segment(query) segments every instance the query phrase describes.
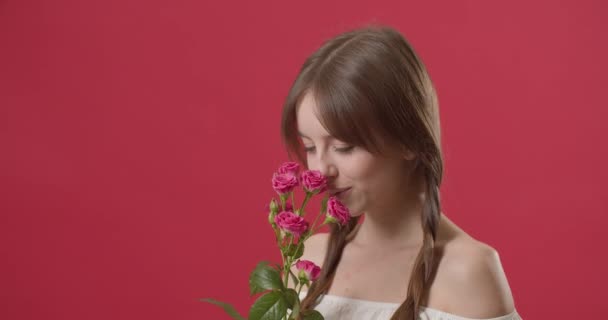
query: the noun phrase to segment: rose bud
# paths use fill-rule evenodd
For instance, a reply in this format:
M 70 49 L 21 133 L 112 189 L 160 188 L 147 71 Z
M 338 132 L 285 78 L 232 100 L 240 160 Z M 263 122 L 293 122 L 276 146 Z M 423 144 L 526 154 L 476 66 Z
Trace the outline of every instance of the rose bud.
M 332 196 L 328 198 L 327 207 L 327 211 L 326 218 L 324 223 L 338 223 L 341 227 L 347 224 L 351 217 L 350 213 L 347 207 L 339 201 L 337 197 Z
M 269 214 L 268 219 L 270 224 L 273 225 L 274 225 L 274 219 L 279 210 L 279 207 L 275 199 L 273 198 L 270 203 L 270 204 L 266 206 L 267 210 L 269 210 Z
M 303 283 L 307 283 L 310 281 L 314 281 L 320 276 L 321 268 L 312 262 L 307 260 L 298 260 L 295 265 L 298 270 L 298 277 Z

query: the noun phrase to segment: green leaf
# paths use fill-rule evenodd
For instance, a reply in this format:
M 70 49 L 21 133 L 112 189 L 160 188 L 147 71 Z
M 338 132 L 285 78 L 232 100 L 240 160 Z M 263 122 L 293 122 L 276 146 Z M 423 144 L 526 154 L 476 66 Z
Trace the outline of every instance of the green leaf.
M 289 273 L 294 284 L 294 287 L 298 285 L 299 283 L 298 277 L 292 272 L 294 271 L 289 270 Z
M 317 311 L 315 310 L 307 310 L 303 312 L 302 311 L 303 319 L 304 320 L 324 320 L 323 316 Z
M 294 319 L 298 316 L 300 308 L 300 302 L 298 294 L 294 289 L 288 289 L 286 290 L 285 291 L 285 297 L 287 302 L 287 306 L 292 310 L 290 317 Z
M 250 310 L 248 320 L 275 320 L 284 318 L 287 312 L 287 302 L 283 293 L 279 291 L 272 291 L 261 296 L 255 301 Z
M 271 266 L 268 265 L 268 262 L 262 260 L 256 267 L 251 274 L 249 279 L 250 293 L 252 296 L 258 293 L 268 290 L 279 289 L 283 289 L 283 283 L 282 283 L 279 271 Z
M 199 300 L 203 302 L 208 302 L 219 306 L 224 309 L 225 312 L 233 318 L 231 319 L 240 320 L 245 320 L 247 319 L 243 318 L 233 306 L 227 303 L 208 298 L 204 298 Z
M 295 244 L 292 244 L 289 248 L 289 250 L 286 249 L 286 255 L 292 257 L 293 257 L 294 260 L 299 258 L 303 255 L 304 249 L 304 244 L 299 245 Z
M 298 259 L 302 257 L 304 252 L 304 244 L 301 244 L 299 247 L 299 248 L 295 253 L 293 257 L 294 260 Z

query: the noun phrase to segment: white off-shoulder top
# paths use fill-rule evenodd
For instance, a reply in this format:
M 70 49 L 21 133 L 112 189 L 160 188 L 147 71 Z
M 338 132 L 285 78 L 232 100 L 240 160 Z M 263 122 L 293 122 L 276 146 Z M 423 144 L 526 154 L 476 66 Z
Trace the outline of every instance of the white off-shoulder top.
M 372 301 L 350 298 L 332 295 L 321 295 L 319 304 L 314 308 L 323 315 L 325 320 L 388 320 L 394 313 L 400 304 L 394 303 Z M 420 309 L 419 320 L 522 320 L 516 310 L 509 314 L 502 316 L 489 319 L 475 319 L 459 316 L 431 308 L 424 307 Z M 306 296 L 306 292 L 301 292 L 300 296 L 301 301 Z

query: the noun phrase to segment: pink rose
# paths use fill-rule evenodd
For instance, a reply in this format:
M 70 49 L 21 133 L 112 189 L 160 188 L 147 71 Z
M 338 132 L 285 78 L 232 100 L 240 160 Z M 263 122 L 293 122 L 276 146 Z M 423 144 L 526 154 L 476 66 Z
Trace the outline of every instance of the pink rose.
M 306 221 L 301 217 L 297 215 L 290 211 L 281 211 L 275 218 L 275 223 L 284 231 L 291 234 L 298 236 L 298 237 L 303 233 L 307 231 L 309 226 L 307 221 Z
M 306 260 L 298 260 L 295 265 L 296 267 L 299 271 L 299 278 L 304 278 L 311 281 L 315 281 L 319 276 L 321 271 L 320 267 L 313 263 L 313 262 Z
M 296 175 L 289 173 L 281 174 L 283 173 L 274 173 L 272 179 L 272 186 L 275 191 L 280 195 L 282 194 L 286 194 L 292 191 L 295 187 L 299 185 L 299 183 Z
M 297 176 L 300 166 L 297 162 L 285 162 L 279 167 L 278 172 L 282 174 L 289 173 L 293 174 L 293 175 Z
M 326 222 L 334 223 L 338 223 L 343 226 L 350 220 L 351 216 L 349 211 L 347 207 L 342 204 L 335 195 L 328 198 L 327 207 L 327 211 Z
M 320 171 L 314 170 L 305 170 L 301 175 L 301 181 L 303 186 L 306 191 L 313 193 L 319 193 L 325 191 L 327 186 L 327 179 Z

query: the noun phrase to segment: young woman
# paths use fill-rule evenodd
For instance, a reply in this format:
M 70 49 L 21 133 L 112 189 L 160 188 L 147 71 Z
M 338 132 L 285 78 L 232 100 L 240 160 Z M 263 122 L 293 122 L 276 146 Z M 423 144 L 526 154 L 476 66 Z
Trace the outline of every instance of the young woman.
M 438 104 L 433 86 L 425 67 L 402 35 L 394 29 L 386 26 L 370 26 L 341 34 L 325 43 L 305 61 L 286 99 L 282 120 L 282 137 L 290 153 L 295 155 L 309 169 L 318 170 L 327 176 L 331 194 L 335 194 L 350 210 L 352 218 L 347 227 L 339 228 L 332 226 L 329 234 L 317 234 L 306 241 L 303 259 L 313 261 L 323 269 L 321 275 L 303 295 L 302 309 L 317 309 L 327 320 L 408 319 L 489 319 L 512 320 L 519 319 L 509 287 L 496 250 L 474 239 L 448 219 L 441 210 L 439 192 L 443 171 Z

